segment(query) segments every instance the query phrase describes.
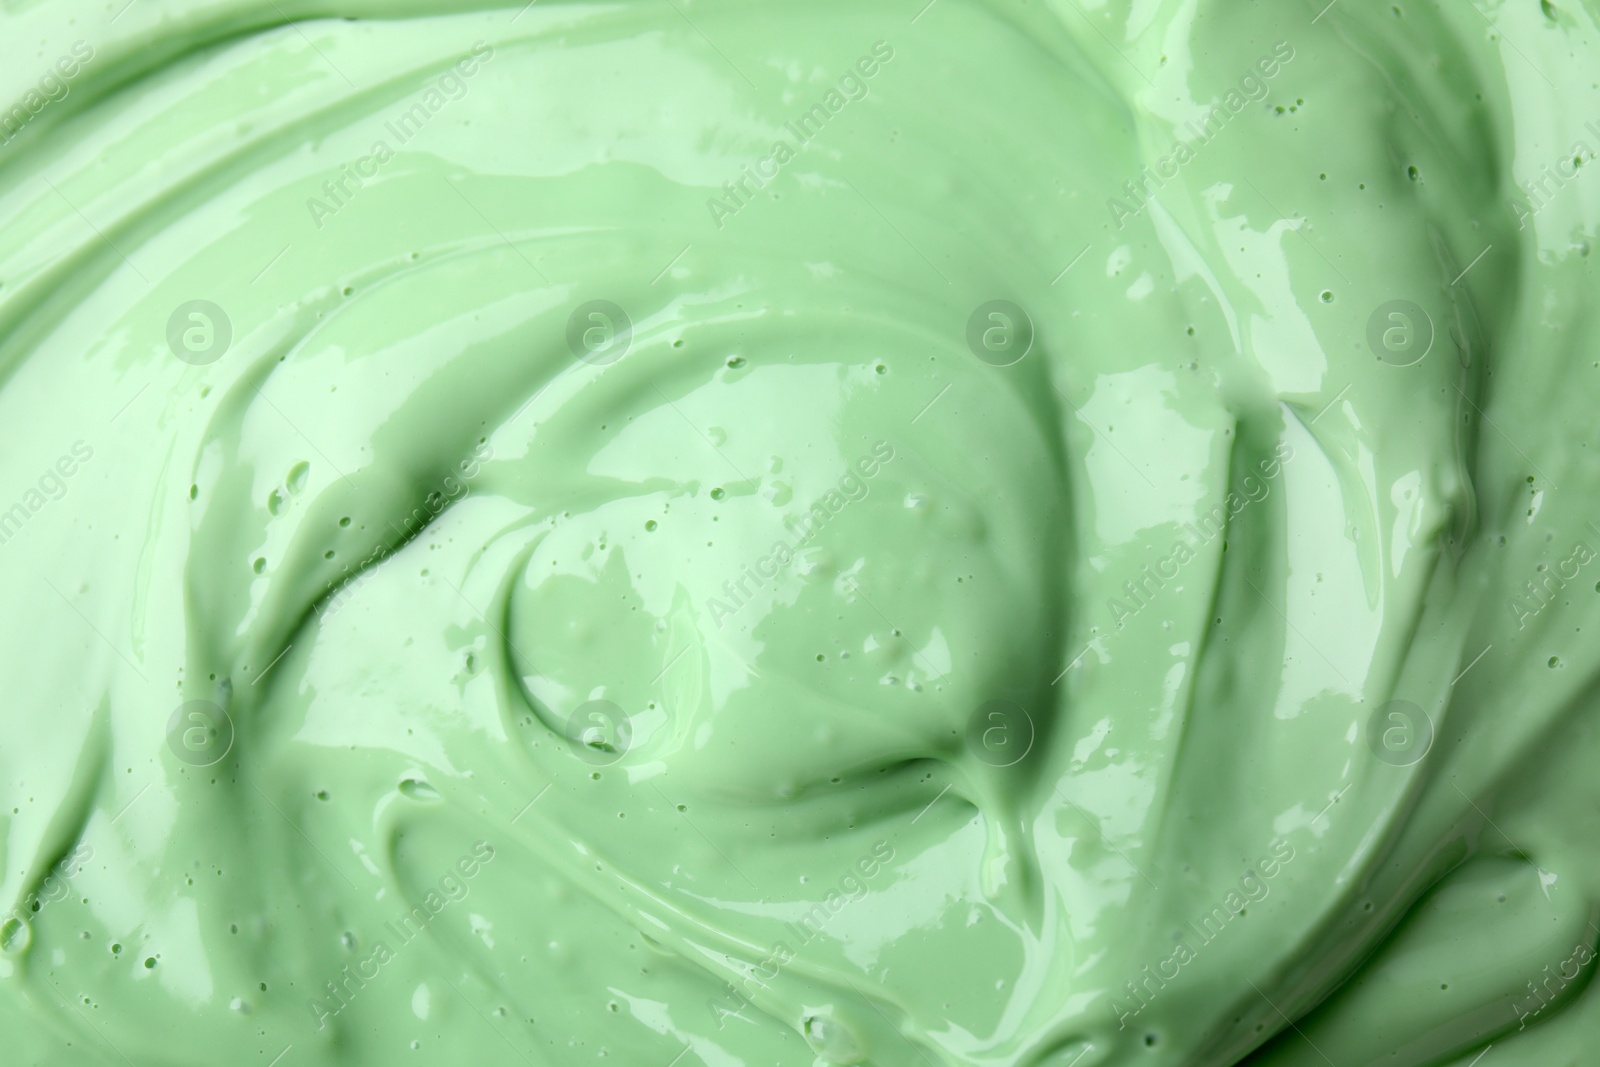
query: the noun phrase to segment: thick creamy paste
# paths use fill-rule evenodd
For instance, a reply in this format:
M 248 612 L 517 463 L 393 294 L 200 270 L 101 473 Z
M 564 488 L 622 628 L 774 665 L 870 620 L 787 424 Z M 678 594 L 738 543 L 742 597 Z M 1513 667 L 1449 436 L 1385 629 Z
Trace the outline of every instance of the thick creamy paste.
M 1595 231 L 1600 212 L 1596 8 L 1583 2 L 1256 4 L 1178 2 L 545 3 L 476 10 L 431 1 L 10 3 L 0 22 L 0 577 L 6 742 L 0 749 L 0 1027 L 6 1064 L 617 1064 L 1284 1065 L 1580 1064 L 1600 1034 L 1600 996 L 1587 989 L 1600 936 L 1595 633 L 1600 630 Z

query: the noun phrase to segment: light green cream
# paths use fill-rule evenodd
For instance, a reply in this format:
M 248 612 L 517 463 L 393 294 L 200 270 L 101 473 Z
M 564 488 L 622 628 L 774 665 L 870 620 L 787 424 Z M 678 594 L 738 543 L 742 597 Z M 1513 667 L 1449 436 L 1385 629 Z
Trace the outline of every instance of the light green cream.
M 1600 995 L 1586 991 L 1600 934 L 1600 740 L 1592 711 L 1600 624 L 1600 352 L 1591 246 L 1600 217 L 1600 56 L 1593 5 L 1106 3 L 541 3 L 470 12 L 433 1 L 12 3 L 1 17 L 0 218 L 0 580 L 5 739 L 0 757 L 0 1062 L 7 1064 L 1008 1065 L 1574 1065 L 1593 1061 Z

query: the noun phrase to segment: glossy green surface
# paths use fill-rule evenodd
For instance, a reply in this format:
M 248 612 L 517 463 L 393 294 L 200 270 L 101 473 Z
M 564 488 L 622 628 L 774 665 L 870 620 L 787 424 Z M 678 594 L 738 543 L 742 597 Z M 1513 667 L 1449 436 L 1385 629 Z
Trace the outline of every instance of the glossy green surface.
M 1580 5 L 1060 3 L 545 3 L 469 12 L 439 3 L 7 3 L 1 17 L 0 214 L 0 678 L 1 1062 L 21 1064 L 927 1064 L 1019 1067 L 1584 1064 L 1600 1032 L 1600 995 L 1586 991 L 1600 934 L 1600 746 L 1593 710 L 1600 600 L 1594 239 L 1600 204 L 1596 13 Z

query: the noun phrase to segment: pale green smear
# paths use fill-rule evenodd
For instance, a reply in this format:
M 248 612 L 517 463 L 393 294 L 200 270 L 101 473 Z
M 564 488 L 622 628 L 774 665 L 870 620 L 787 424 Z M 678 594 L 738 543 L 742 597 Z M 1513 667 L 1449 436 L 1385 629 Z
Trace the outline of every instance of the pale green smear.
M 4 3 L 0 46 L 0 709 L 0 1063 L 10 1065 L 453 1065 L 1149 1067 L 1592 1064 L 1600 995 L 1587 989 L 1600 932 L 1600 740 L 1593 706 L 1600 655 L 1600 330 L 1591 249 L 1600 215 L 1600 49 L 1594 4 L 1041 2 L 545 2 L 473 12 L 434 1 Z

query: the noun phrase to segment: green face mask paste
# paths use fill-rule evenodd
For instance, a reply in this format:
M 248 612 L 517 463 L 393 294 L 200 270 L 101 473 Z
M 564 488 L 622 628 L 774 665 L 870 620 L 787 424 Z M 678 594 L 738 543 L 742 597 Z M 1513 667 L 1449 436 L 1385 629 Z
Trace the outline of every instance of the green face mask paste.
M 1600 57 L 1593 4 L 1043 2 L 536 4 L 477 9 L 428 1 L 15 3 L 0 14 L 0 575 L 5 742 L 0 748 L 0 1061 L 22 1065 L 734 1064 L 983 1067 L 1414 1067 L 1587 1062 L 1600 1014 L 1588 985 L 1600 936 L 1595 636 L 1600 633 L 1595 226 L 1600 217 Z

